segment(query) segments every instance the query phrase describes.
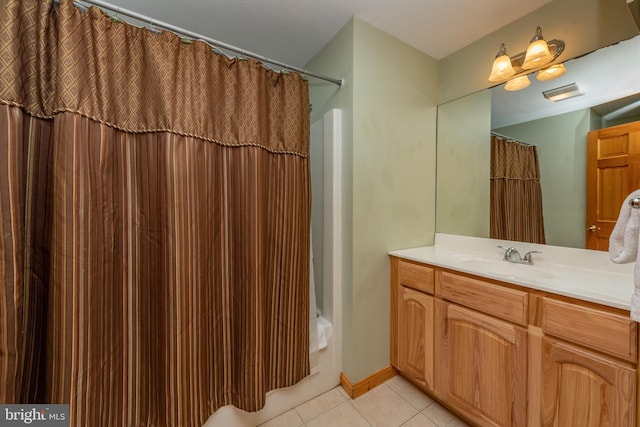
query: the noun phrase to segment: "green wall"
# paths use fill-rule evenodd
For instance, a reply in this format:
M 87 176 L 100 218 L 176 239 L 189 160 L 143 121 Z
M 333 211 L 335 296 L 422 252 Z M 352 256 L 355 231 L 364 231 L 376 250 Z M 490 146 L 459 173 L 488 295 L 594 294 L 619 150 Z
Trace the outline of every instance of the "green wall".
M 437 199 L 436 204 L 439 208 L 436 216 L 437 231 L 443 233 L 468 235 L 480 237 L 489 237 L 490 162 L 491 91 L 481 91 L 476 93 L 438 106 L 438 126 L 437 137 L 438 141 L 437 170 Z M 456 142 L 450 145 L 449 141 Z
M 602 118 L 602 126 L 600 127 L 611 127 L 619 125 L 637 121 L 640 121 L 640 115 L 636 116 L 630 116 L 621 118 L 606 120 Z
M 599 127 L 592 120 L 591 111 L 586 109 L 496 129 L 496 132 L 537 146 L 540 169 L 546 240 L 549 245 L 585 248 L 586 206 L 586 183 L 587 135 L 590 130 Z
M 343 215 L 344 255 L 342 330 L 343 370 L 352 382 L 356 382 L 389 364 L 389 263 L 387 252 L 394 249 L 433 244 L 435 229 L 435 163 L 436 127 L 437 61 L 355 17 L 306 67 L 317 72 L 347 79 L 341 90 L 320 84 L 310 87 L 313 121 L 332 108 L 350 109 L 343 118 L 345 136 L 343 141 L 344 207 Z

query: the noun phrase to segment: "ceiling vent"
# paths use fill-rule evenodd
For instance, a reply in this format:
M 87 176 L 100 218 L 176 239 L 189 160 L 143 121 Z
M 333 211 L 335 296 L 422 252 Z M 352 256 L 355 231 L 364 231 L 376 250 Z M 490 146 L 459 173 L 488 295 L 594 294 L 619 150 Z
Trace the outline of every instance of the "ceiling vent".
M 640 30 L 640 0 L 627 0 L 627 4 L 635 22 L 638 29 Z
M 571 84 L 560 87 L 542 92 L 543 96 L 551 101 L 558 101 L 578 96 L 585 94 L 580 89 L 576 83 L 571 83 Z

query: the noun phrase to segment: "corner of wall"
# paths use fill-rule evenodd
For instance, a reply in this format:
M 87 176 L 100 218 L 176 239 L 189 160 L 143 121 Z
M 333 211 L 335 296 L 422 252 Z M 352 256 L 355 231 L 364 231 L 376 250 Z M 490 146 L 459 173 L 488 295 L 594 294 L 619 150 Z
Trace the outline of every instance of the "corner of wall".
M 350 370 L 352 358 L 350 352 L 350 344 L 353 332 L 352 321 L 352 224 L 352 173 L 353 117 L 353 45 L 354 19 L 351 19 L 334 37 L 304 68 L 345 80 L 342 87 L 330 84 L 310 82 L 309 89 L 312 107 L 311 122 L 317 121 L 329 111 L 335 108 L 340 109 L 342 113 L 342 225 L 342 295 L 341 332 L 342 362 L 343 370 Z
M 345 372 L 355 383 L 389 365 L 389 263 L 388 250 L 432 244 L 435 230 L 435 165 L 437 82 L 437 61 L 403 42 L 394 38 L 357 17 L 354 21 L 353 197 L 353 229 L 352 340 L 349 344 L 351 363 L 345 366 Z

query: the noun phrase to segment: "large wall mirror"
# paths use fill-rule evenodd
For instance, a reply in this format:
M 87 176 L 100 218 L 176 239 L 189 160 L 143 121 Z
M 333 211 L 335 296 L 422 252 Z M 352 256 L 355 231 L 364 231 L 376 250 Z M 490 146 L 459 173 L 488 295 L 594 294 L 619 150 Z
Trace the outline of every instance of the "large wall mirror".
M 528 88 L 515 92 L 507 92 L 501 85 L 440 105 L 438 109 L 436 232 L 489 238 L 490 136 L 492 131 L 536 146 L 539 159 L 546 241 L 550 245 L 584 248 L 586 232 L 586 155 L 587 135 L 590 131 L 640 119 L 640 37 L 633 38 L 565 62 L 567 74 L 550 81 L 537 81 L 534 74 L 530 75 L 532 83 Z M 583 95 L 555 102 L 545 99 L 542 92 L 576 82 Z

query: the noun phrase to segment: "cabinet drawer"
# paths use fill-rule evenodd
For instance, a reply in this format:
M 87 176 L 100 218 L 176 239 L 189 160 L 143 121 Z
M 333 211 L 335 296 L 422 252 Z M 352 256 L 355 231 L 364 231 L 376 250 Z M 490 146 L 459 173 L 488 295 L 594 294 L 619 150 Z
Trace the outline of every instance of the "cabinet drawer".
M 589 308 L 547 298 L 543 298 L 542 328 L 544 333 L 558 337 L 635 363 L 637 355 L 636 344 L 636 323 L 629 318 L 601 310 Z
M 450 301 L 517 324 L 526 325 L 527 321 L 528 296 L 526 292 L 521 291 L 450 273 L 443 272 L 441 277 L 442 297 Z
M 407 260 L 399 259 L 398 262 L 398 281 L 399 285 L 411 288 L 428 293 L 433 294 L 434 290 L 434 271 L 433 269 L 422 264 L 412 262 Z

